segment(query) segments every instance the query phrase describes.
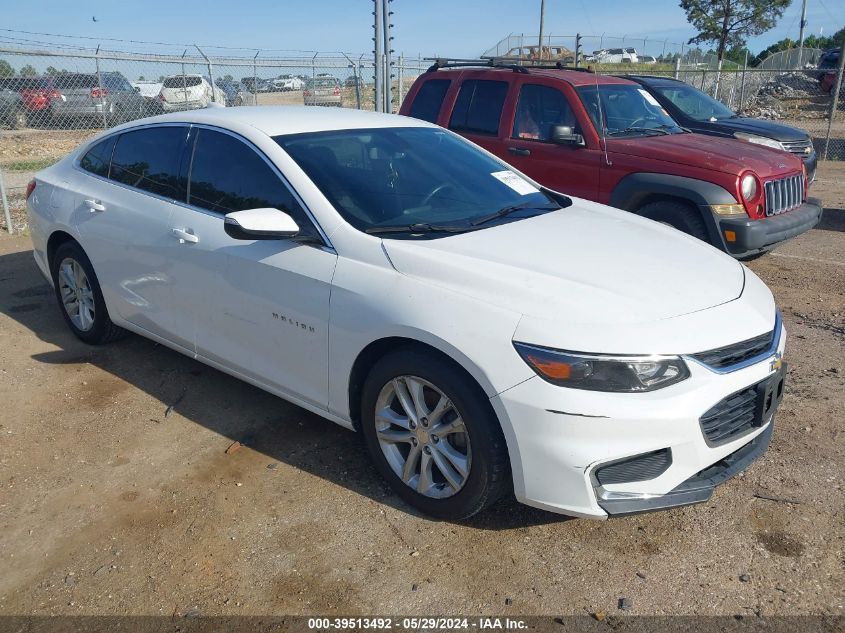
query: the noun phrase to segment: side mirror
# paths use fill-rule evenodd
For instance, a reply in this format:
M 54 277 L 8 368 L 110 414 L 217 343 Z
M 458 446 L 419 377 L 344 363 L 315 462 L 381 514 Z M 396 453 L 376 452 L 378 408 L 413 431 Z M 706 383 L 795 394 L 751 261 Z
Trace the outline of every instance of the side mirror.
M 552 129 L 551 139 L 553 143 L 564 145 L 574 145 L 581 146 L 585 145 L 583 137 L 581 134 L 574 133 L 573 128 L 568 126 L 555 125 Z
M 242 240 L 270 240 L 289 239 L 297 236 L 300 231 L 299 227 L 292 217 L 286 212 L 275 208 L 255 208 L 226 214 L 224 218 L 224 230 L 232 238 Z

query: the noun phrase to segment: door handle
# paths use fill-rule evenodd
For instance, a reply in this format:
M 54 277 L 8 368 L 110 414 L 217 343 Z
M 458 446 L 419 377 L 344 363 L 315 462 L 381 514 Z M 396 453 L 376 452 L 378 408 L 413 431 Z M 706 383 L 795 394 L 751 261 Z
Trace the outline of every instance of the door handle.
M 92 213 L 105 211 L 105 206 L 100 200 L 94 199 L 86 199 L 84 202 L 87 207 L 88 207 L 90 212 Z
M 189 243 L 199 243 L 199 237 L 191 233 L 184 229 L 172 228 L 171 231 L 174 237 L 178 239 L 180 244 Z
M 529 156 L 531 152 L 529 149 L 520 148 L 514 147 L 508 147 L 508 151 L 513 154 L 523 156 Z

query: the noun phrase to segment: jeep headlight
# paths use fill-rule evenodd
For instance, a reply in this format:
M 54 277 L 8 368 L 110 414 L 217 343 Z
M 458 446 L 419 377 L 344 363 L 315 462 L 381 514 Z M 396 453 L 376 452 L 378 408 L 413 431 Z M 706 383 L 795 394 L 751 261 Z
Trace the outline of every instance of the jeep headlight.
M 739 132 L 734 133 L 735 138 L 752 143 L 769 147 L 785 151 L 784 146 L 778 141 L 774 139 L 762 136 Z
M 741 180 L 740 185 L 741 192 L 743 199 L 750 202 L 754 200 L 758 197 L 759 190 L 756 177 L 750 173 L 744 175 Z
M 676 356 L 655 355 L 625 356 L 596 355 L 565 351 L 515 342 L 514 346 L 525 362 L 543 379 L 553 384 L 571 388 L 609 392 L 646 392 L 672 385 L 689 377 L 689 371 L 683 360 Z

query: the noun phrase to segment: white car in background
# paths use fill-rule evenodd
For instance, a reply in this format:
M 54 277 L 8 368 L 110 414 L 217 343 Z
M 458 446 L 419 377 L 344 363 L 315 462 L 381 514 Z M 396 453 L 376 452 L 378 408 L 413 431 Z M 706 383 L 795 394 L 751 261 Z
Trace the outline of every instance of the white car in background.
M 213 87 L 206 77 L 198 74 L 189 74 L 185 75 L 173 75 L 164 79 L 159 95 L 162 109 L 167 112 L 206 108 L 213 102 L 222 106 L 226 106 L 226 96 L 223 90 L 217 86 Z
M 110 129 L 36 175 L 26 194 L 36 264 L 53 285 L 66 326 L 85 343 L 101 344 L 132 331 L 280 396 L 349 429 L 359 430 L 379 470 L 403 499 L 427 514 L 450 519 L 469 517 L 512 490 L 519 501 L 556 512 L 598 518 L 700 502 L 766 450 L 783 390 L 785 333 L 771 293 L 755 274 L 729 256 L 684 233 L 636 215 L 548 190 L 470 142 L 430 123 L 394 115 L 304 107 L 208 109 L 161 116 Z
M 302 90 L 306 84 L 301 78 L 293 76 L 287 76 L 285 77 L 281 77 L 273 80 L 272 83 L 275 89 L 281 91 L 295 91 Z

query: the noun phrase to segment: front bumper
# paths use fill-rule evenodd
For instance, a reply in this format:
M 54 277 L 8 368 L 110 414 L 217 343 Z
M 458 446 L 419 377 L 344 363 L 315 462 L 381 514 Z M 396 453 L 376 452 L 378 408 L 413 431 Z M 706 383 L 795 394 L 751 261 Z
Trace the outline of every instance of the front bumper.
M 690 377 L 681 383 L 651 392 L 630 394 L 602 393 L 558 387 L 534 377 L 490 399 L 501 422 L 508 443 L 516 498 L 525 504 L 564 514 L 596 518 L 654 510 L 706 501 L 716 486 L 739 472 L 765 452 L 772 432 L 773 418 L 716 446 L 706 440 L 700 422 L 701 416 L 726 397 L 771 377 L 774 354 L 759 363 L 727 373 L 718 373 L 687 358 Z M 596 473 L 610 465 L 638 456 L 662 452 L 671 453 L 670 462 L 647 479 L 600 483 Z M 776 352 L 783 354 L 786 333 L 782 329 Z
M 808 231 L 818 224 L 822 216 L 822 206 L 818 199 L 811 198 L 798 208 L 779 215 L 762 219 L 751 219 L 747 217 L 733 218 L 717 218 L 720 234 L 726 245 L 727 252 L 735 256 L 745 256 L 769 250 L 779 243 Z M 733 239 L 729 239 L 726 231 L 733 232 Z

